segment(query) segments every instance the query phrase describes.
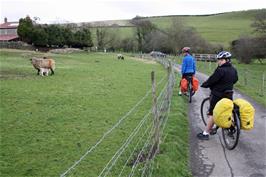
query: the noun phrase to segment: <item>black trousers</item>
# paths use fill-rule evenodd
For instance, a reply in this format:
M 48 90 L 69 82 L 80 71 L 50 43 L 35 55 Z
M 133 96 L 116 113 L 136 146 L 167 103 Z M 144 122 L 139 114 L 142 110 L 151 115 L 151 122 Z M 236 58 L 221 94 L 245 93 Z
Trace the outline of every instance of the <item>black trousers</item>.
M 213 110 L 217 102 L 221 100 L 223 98 L 227 98 L 233 100 L 233 93 L 225 93 L 221 96 L 217 96 L 213 94 L 211 94 L 210 99 L 210 100 L 209 115 L 213 115 Z

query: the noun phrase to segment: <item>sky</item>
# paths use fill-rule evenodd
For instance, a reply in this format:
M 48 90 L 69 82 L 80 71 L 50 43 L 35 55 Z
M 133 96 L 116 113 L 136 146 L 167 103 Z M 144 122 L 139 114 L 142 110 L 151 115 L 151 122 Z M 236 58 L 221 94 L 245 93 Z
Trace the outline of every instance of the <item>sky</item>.
M 31 17 L 39 17 L 39 23 L 45 23 L 84 22 L 107 20 L 130 19 L 135 17 L 136 15 L 143 16 L 152 16 L 175 15 L 195 15 L 210 14 L 243 10 L 266 8 L 266 0 L 0 0 L 0 21 L 3 22 L 5 17 L 7 17 L 8 21 L 17 21 L 21 18 L 25 18 L 28 14 Z

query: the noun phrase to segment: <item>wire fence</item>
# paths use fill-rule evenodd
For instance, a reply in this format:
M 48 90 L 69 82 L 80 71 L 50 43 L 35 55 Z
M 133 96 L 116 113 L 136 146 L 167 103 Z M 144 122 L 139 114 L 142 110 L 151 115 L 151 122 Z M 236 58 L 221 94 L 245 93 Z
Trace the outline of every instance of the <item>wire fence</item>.
M 265 85 L 266 77 L 266 71 L 264 70 L 257 70 L 256 67 L 252 68 L 242 68 L 237 66 L 239 65 L 235 65 L 236 68 L 238 72 L 238 79 L 239 79 L 236 85 L 238 87 L 242 89 L 244 88 L 245 89 L 249 90 L 258 95 L 265 97 L 266 95 L 266 83 Z M 197 62 L 197 64 L 198 70 L 209 75 L 212 74 L 217 67 L 217 63 L 210 62 L 204 61 L 206 62 L 200 61 L 202 62 Z
M 141 119 L 134 129 L 130 133 L 112 156 L 106 163 L 99 172 L 98 177 L 113 176 L 152 176 L 154 158 L 159 151 L 159 147 L 165 126 L 167 122 L 170 110 L 171 100 L 176 79 L 174 69 L 174 63 L 166 58 L 152 58 L 148 57 L 145 59 L 154 60 L 163 65 L 167 70 L 167 81 L 160 93 L 156 94 L 158 86 L 162 83 L 163 79 L 156 84 L 156 76 L 155 72 L 151 72 L 152 89 L 147 92 L 145 96 L 122 117 L 107 131 L 103 135 L 92 147 L 88 148 L 86 152 L 64 172 L 59 176 L 62 177 L 72 175 L 72 172 L 77 170 L 76 167 L 86 158 L 90 158 L 90 156 L 106 138 L 109 134 L 120 126 L 122 122 L 130 116 L 135 110 L 140 109 L 140 105 L 152 93 L 152 103 L 151 107 Z

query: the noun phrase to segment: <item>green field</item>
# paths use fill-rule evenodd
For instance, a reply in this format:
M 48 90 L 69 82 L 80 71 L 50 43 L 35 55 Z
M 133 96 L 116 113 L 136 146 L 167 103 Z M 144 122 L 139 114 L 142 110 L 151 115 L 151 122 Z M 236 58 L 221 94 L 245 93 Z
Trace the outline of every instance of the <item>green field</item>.
M 155 70 L 158 90 L 157 95 L 164 85 L 167 73 L 161 65 L 142 61 L 127 57 L 125 61 L 119 61 L 114 54 L 96 53 L 55 54 L 2 49 L 0 56 L 1 67 L 0 72 L 0 96 L 1 100 L 0 107 L 0 133 L 1 137 L 0 152 L 0 176 L 59 176 L 84 155 L 107 131 L 136 105 L 151 88 L 150 71 Z M 185 99 L 177 97 L 175 92 L 168 122 L 163 137 L 160 154 L 154 159 L 154 174 L 165 174 L 169 176 L 176 174 L 182 176 L 189 176 L 188 161 L 188 131 Z M 151 108 L 151 94 L 116 128 L 109 134 L 99 146 L 83 159 L 79 165 L 68 174 L 71 176 L 97 176 L 124 142 L 135 127 Z M 33 56 L 52 56 L 56 61 L 55 76 L 44 77 L 38 76 L 30 63 L 29 58 Z M 134 158 L 129 159 L 129 154 L 135 147 L 140 148 L 135 144 L 139 139 L 134 139 L 128 148 L 111 171 L 111 176 L 117 176 L 121 171 L 122 177 L 131 170 L 131 166 L 126 164 L 123 174 L 121 170 L 127 159 L 131 162 Z M 146 136 L 145 132 L 152 123 L 152 116 L 148 116 L 147 120 L 137 137 Z M 142 165 L 137 165 L 137 171 Z M 171 164 L 171 170 L 167 170 Z
M 219 43 L 229 47 L 230 42 L 236 39 L 240 36 L 252 35 L 252 29 L 250 26 L 258 10 L 251 10 L 249 11 L 245 11 L 233 12 L 221 14 L 206 16 L 183 16 L 165 17 L 151 18 L 151 21 L 156 24 L 160 28 L 167 28 L 171 25 L 171 21 L 176 18 L 180 18 L 185 25 L 192 27 L 205 39 L 210 42 L 215 43 Z
M 203 38 L 212 43 L 225 45 L 225 47 L 229 47 L 231 42 L 236 39 L 237 39 L 241 36 L 254 35 L 253 30 L 250 25 L 253 21 L 256 14 L 260 11 L 266 11 L 266 9 L 259 10 L 253 10 L 243 11 L 229 12 L 227 13 L 202 16 L 181 16 L 183 15 L 177 16 L 148 17 L 147 19 L 154 23 L 157 27 L 161 29 L 165 29 L 169 28 L 172 23 L 173 19 L 181 19 L 186 26 L 193 27 Z M 121 28 L 118 34 L 122 37 L 127 36 L 132 37 L 134 33 L 132 32 L 135 30 L 130 30 L 127 28 Z

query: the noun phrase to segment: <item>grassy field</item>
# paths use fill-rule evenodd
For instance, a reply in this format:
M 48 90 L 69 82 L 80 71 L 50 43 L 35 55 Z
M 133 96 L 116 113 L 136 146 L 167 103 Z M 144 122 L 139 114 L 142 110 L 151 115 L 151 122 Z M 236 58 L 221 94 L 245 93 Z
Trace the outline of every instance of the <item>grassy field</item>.
M 235 86 L 235 88 L 236 88 L 247 95 L 251 97 L 259 103 L 265 106 L 266 107 L 266 77 L 266 66 L 264 62 L 264 64 L 256 63 L 255 62 L 251 64 L 240 64 L 235 60 L 233 60 L 233 64 L 236 69 L 237 69 L 238 73 L 239 79 Z M 197 66 L 198 70 L 209 75 L 213 73 L 213 72 L 217 66 L 217 63 L 207 62 L 203 62 L 197 61 Z
M 13 50 L 0 50 L 0 60 L 1 64 L 0 75 L 0 101 L 0 133 L 1 137 L 0 152 L 0 176 L 58 176 L 64 172 L 75 162 L 91 147 L 123 116 L 151 89 L 150 79 L 150 71 L 155 70 L 157 82 L 162 81 L 157 90 L 161 90 L 165 82 L 166 72 L 161 65 L 128 58 L 124 61 L 117 60 L 115 54 L 96 53 L 52 54 Z M 155 160 L 156 165 L 154 174 L 164 174 L 171 164 L 171 169 L 166 174 L 172 176 L 171 174 L 190 174 L 188 167 L 188 146 L 187 142 L 188 131 L 184 99 L 175 97 L 172 105 L 172 109 L 165 133 L 165 139 L 161 146 L 162 151 Z M 151 109 L 151 96 L 149 95 L 128 118 L 123 121 L 114 131 L 108 135 L 104 141 L 73 170 L 71 171 L 70 176 L 97 176 L 143 117 Z M 33 56 L 52 56 L 56 61 L 55 76 L 44 77 L 38 76 L 30 63 L 29 58 Z M 134 143 L 139 139 L 134 139 L 128 150 L 117 163 L 110 176 L 117 176 L 125 162 L 128 154 L 134 147 Z M 151 115 L 145 123 L 138 136 L 145 135 L 144 131 L 152 124 Z M 129 172 L 131 167 L 126 165 L 123 174 Z
M 208 16 L 185 16 L 163 17 L 151 18 L 151 21 L 156 24 L 160 28 L 166 28 L 170 27 L 172 20 L 176 18 L 180 18 L 186 25 L 195 28 L 200 35 L 209 42 L 222 44 L 229 47 L 229 43 L 237 38 L 242 35 L 252 35 L 252 29 L 250 26 L 256 14 L 257 10 L 251 10 L 249 11 L 243 11 L 220 14 Z
M 156 17 L 152 17 L 146 18 L 157 26 L 158 28 L 163 29 L 169 28 L 172 23 L 173 19 L 177 18 L 182 20 L 186 26 L 193 27 L 203 38 L 212 43 L 217 43 L 222 44 L 226 47 L 229 47 L 231 42 L 241 36 L 254 35 L 252 32 L 253 29 L 250 26 L 253 21 L 255 16 L 258 11 L 266 11 L 266 9 L 257 10 L 241 11 L 231 12 L 207 16 L 170 16 Z M 129 28 L 121 28 L 118 34 L 123 38 L 129 36 L 129 37 L 133 36 L 134 32 L 133 27 L 131 31 Z M 112 28 L 109 29 L 113 30 Z

